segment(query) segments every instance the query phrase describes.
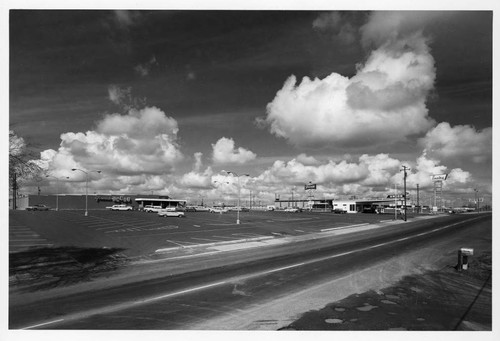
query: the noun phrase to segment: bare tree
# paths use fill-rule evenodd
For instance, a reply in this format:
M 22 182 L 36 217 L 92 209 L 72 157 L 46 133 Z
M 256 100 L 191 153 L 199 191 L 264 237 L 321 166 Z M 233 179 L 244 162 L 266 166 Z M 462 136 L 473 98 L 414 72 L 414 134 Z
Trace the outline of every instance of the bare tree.
M 30 150 L 22 137 L 17 136 L 13 130 L 9 130 L 9 183 L 12 190 L 13 204 L 12 208 L 15 210 L 16 206 L 17 190 L 27 181 L 39 177 L 42 170 L 36 163 L 31 161 L 37 157 L 34 152 Z

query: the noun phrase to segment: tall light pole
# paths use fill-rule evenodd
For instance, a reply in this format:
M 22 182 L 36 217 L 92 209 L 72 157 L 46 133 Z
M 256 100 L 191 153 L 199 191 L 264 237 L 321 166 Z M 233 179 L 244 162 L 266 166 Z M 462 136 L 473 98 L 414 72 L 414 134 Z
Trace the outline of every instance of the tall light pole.
M 479 212 L 478 205 L 478 191 L 479 193 L 478 189 L 474 189 L 475 195 L 475 206 L 476 212 Z
M 236 224 L 240 224 L 239 213 L 241 209 L 240 204 L 240 193 L 241 189 L 240 182 L 240 177 L 243 176 L 250 176 L 249 174 L 245 174 L 239 175 L 236 173 L 235 172 L 222 170 L 222 172 L 224 172 L 228 174 L 228 175 L 232 175 L 236 177 L 238 180 L 238 202 L 237 215 L 237 219 Z
M 51 175 L 46 175 L 47 179 L 49 177 L 56 179 L 56 211 L 58 211 L 58 204 L 59 188 L 59 180 L 61 179 Z M 67 179 L 69 179 L 69 177 L 64 177 Z
M 215 184 L 218 184 L 216 183 L 223 184 L 229 184 L 228 180 L 223 182 L 219 181 L 216 180 L 212 182 Z M 224 205 L 225 200 L 224 196 L 225 194 L 223 189 L 222 192 L 222 200 L 224 200 L 224 202 L 222 202 L 222 207 L 225 207 L 225 203 Z M 220 213 L 222 214 L 222 209 Z
M 102 172 L 100 170 L 96 170 L 86 171 L 80 169 L 74 168 L 73 167 L 72 171 L 79 171 L 83 172 L 86 176 L 86 182 L 85 201 L 85 216 L 88 216 L 88 181 L 89 173 L 93 172 L 100 173 Z
M 407 210 L 406 203 L 407 205 L 406 198 L 407 197 L 406 190 L 406 186 L 407 170 L 410 170 L 410 168 L 404 165 L 401 167 L 404 169 L 400 170 L 404 172 L 404 193 L 404 221 L 407 221 Z

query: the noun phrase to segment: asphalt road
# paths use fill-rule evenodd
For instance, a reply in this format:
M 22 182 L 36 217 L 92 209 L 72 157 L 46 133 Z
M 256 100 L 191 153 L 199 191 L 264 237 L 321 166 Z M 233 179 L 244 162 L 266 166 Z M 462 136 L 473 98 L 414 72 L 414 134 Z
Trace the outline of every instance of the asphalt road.
M 473 228 L 475 222 L 486 219 L 491 219 L 491 215 L 456 215 L 429 220 L 410 222 L 381 229 L 365 230 L 361 232 L 336 236 L 332 238 L 312 239 L 306 242 L 259 249 L 247 249 L 243 251 L 217 255 L 210 266 L 205 269 L 201 266 L 195 267 L 189 272 L 190 264 L 184 263 L 187 273 L 171 274 L 133 283 L 25 304 L 18 304 L 11 299 L 9 313 L 9 328 L 14 329 L 26 328 L 35 329 L 189 329 L 203 322 L 205 326 L 210 319 L 223 315 L 233 316 L 237 320 L 241 311 L 291 294 L 323 281 L 341 277 L 360 270 L 373 263 L 438 240 L 444 238 L 460 229 Z M 193 259 L 192 264 L 202 264 Z

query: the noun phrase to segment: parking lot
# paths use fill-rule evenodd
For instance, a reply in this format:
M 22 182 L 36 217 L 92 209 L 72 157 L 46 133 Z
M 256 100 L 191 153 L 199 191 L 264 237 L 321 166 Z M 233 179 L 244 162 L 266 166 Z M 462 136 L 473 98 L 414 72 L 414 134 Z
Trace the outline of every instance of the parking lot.
M 85 217 L 83 211 L 64 210 L 43 212 L 11 211 L 9 215 L 9 252 L 17 252 L 34 248 L 67 246 L 90 247 L 111 247 L 123 249 L 123 253 L 129 256 L 138 256 L 153 253 L 157 250 L 174 247 L 183 247 L 202 244 L 234 241 L 238 240 L 312 233 L 328 229 L 343 228 L 394 219 L 393 215 L 361 214 L 338 214 L 319 212 L 303 212 L 299 213 L 279 212 L 240 212 L 240 224 L 236 224 L 236 212 L 217 214 L 205 212 L 186 212 L 186 218 L 168 217 L 160 217 L 155 213 L 94 210 Z

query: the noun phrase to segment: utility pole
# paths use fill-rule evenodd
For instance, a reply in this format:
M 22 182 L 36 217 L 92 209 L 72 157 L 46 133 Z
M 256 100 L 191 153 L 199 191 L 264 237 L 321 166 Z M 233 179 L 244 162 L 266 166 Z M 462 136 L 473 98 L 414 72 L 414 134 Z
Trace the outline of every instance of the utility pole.
M 397 220 L 397 183 L 395 183 L 395 187 L 394 202 L 394 220 Z
M 406 166 L 402 166 L 403 168 L 404 169 L 400 170 L 404 172 L 404 221 L 407 221 L 407 212 L 406 201 L 407 197 L 406 192 L 406 186 L 407 170 L 410 170 L 410 168 Z
M 419 197 L 419 184 L 415 185 L 417 186 L 417 214 L 421 213 L 420 212 Z

